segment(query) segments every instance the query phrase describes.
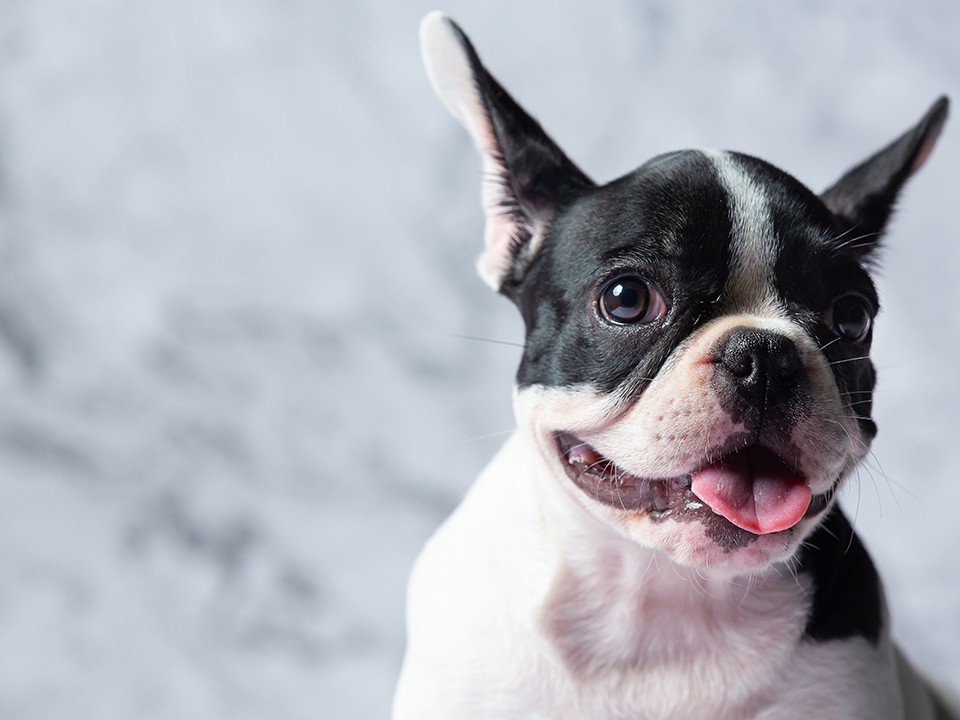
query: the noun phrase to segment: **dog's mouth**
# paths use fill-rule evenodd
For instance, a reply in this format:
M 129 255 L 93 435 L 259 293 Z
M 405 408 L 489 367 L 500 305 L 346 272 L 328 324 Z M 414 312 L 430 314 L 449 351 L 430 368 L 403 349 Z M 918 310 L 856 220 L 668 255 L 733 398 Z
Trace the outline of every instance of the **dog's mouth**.
M 595 499 L 616 508 L 645 511 L 656 518 L 693 511 L 698 516 L 706 509 L 743 530 L 756 535 L 775 533 L 792 527 L 805 517 L 813 516 L 824 510 L 830 495 L 813 495 L 800 474 L 772 450 L 756 444 L 741 448 L 678 477 L 670 478 L 641 478 L 624 471 L 589 445 L 569 433 L 558 432 L 556 441 L 567 475 L 584 492 Z

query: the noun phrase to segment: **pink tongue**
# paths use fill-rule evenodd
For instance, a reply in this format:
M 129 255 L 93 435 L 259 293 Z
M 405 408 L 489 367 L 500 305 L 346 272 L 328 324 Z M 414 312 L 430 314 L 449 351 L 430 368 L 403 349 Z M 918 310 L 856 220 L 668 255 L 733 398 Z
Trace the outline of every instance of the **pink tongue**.
M 742 529 L 758 534 L 772 533 L 792 527 L 803 517 L 811 501 L 811 490 L 771 451 L 753 446 L 693 473 L 691 491 L 714 511 Z

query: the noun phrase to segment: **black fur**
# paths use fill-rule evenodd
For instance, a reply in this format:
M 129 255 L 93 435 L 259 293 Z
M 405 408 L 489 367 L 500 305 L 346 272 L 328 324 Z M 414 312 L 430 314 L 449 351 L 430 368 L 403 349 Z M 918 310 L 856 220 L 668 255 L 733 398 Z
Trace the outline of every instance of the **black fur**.
M 517 378 L 521 386 L 535 384 L 566 386 L 587 382 L 606 392 L 613 392 L 625 384 L 637 389 L 658 371 L 665 358 L 695 327 L 713 314 L 711 307 L 721 294 L 729 260 L 728 244 L 716 241 L 731 234 L 727 197 L 711 171 L 710 161 L 698 152 L 682 152 L 654 159 L 633 173 L 600 188 L 586 190 L 557 214 L 542 248 L 513 294 L 527 327 L 526 347 Z M 634 271 L 653 281 L 669 300 L 671 307 L 666 323 L 617 326 L 606 323 L 596 311 L 596 294 L 614 275 Z
M 700 152 L 685 151 L 657 157 L 632 173 L 604 186 L 581 190 L 565 205 L 558 207 L 539 253 L 532 259 L 521 281 L 507 293 L 518 305 L 525 321 L 527 336 L 517 380 L 519 385 L 573 386 L 586 383 L 602 391 L 632 397 L 657 373 L 667 357 L 694 329 L 723 313 L 733 238 L 727 194 L 710 160 Z M 736 154 L 735 158 L 767 190 L 777 246 L 776 288 L 784 304 L 824 349 L 845 399 L 872 435 L 870 394 L 875 376 L 868 359 L 870 337 L 857 344 L 838 339 L 825 320 L 833 300 L 852 292 L 863 296 L 877 309 L 877 294 L 869 275 L 852 253 L 845 252 L 836 222 L 823 203 L 796 180 L 762 161 Z M 596 313 L 596 295 L 609 278 L 630 270 L 651 279 L 667 298 L 671 308 L 664 323 L 613 326 Z
M 844 228 L 857 234 L 849 241 L 851 249 L 869 252 L 878 240 L 893 210 L 897 195 L 908 178 L 925 160 L 942 128 L 948 113 L 948 99 L 942 96 L 930 109 L 922 120 L 892 143 L 849 171 L 834 185 L 822 194 L 824 201 Z
M 813 585 L 813 593 L 805 634 L 810 640 L 823 641 L 860 636 L 875 644 L 879 641 L 883 623 L 882 593 L 878 575 L 867 552 L 839 507 L 835 506 L 805 543 L 800 555 L 799 571 L 810 575 Z
M 495 148 L 492 157 L 505 198 L 503 208 L 487 208 L 488 221 L 508 222 L 513 243 L 504 252 L 499 290 L 517 305 L 526 324 L 526 342 L 516 380 L 520 386 L 572 387 L 585 384 L 628 401 L 640 394 L 670 356 L 700 325 L 739 308 L 729 286 L 732 259 L 745 239 L 736 237 L 734 200 L 710 155 L 691 150 L 657 156 L 633 172 L 601 187 L 592 183 L 485 69 L 464 34 L 451 23 L 469 64 Z M 763 194 L 773 227 L 765 241 L 774 261 L 772 290 L 788 313 L 816 341 L 829 362 L 845 404 L 858 419 L 865 438 L 877 432 L 870 415 L 875 372 L 869 358 L 871 332 L 853 339 L 838 332 L 831 319 L 835 302 L 854 294 L 872 319 L 879 308 L 876 290 L 867 269 L 903 184 L 927 157 L 947 116 L 947 101 L 942 97 L 913 129 L 850 171 L 819 197 L 791 176 L 759 159 L 732 153 L 726 156 Z M 799 553 L 800 571 L 812 577 L 813 591 L 806 637 L 817 642 L 860 635 L 876 644 L 882 629 L 882 600 L 876 570 L 840 509 L 835 506 Z M 784 433 L 803 414 L 810 391 L 797 368 L 796 351 L 777 338 L 755 332 L 730 338 L 720 360 L 730 401 L 758 432 L 783 425 Z M 645 277 L 667 301 L 667 315 L 649 323 L 615 324 L 598 310 L 598 296 L 610 280 L 625 272 Z M 749 380 L 745 367 L 748 359 L 759 376 Z
M 593 182 L 566 156 L 535 120 L 520 107 L 483 65 L 468 38 L 457 25 L 451 22 L 451 26 L 467 55 L 473 75 L 497 148 L 498 177 L 494 178 L 504 192 L 504 200 L 499 212 L 509 217 L 514 225 L 510 248 L 511 270 L 503 279 L 502 292 L 509 295 L 521 278 L 525 267 L 528 247 L 535 223 L 547 221 L 579 191 L 594 186 Z

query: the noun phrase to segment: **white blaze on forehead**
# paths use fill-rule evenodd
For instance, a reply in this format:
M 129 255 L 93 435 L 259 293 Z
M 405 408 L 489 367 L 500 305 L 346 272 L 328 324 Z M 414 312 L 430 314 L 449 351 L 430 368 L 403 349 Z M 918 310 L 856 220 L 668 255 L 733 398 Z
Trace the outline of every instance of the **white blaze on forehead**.
M 774 268 L 777 256 L 777 241 L 774 231 L 769 199 L 763 189 L 731 154 L 723 151 L 704 151 L 705 155 L 710 159 L 729 198 L 731 226 L 729 274 L 724 293 L 731 306 L 738 310 L 766 311 L 776 313 L 780 305 L 774 285 Z

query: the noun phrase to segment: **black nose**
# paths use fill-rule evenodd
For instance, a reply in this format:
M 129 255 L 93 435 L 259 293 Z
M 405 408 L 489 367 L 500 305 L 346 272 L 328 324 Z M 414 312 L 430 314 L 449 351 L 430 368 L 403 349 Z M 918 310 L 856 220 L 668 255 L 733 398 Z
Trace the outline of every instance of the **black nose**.
M 803 381 L 801 372 L 803 365 L 798 349 L 792 340 L 778 333 L 750 328 L 738 328 L 728 335 L 719 354 L 719 368 L 726 377 L 726 382 L 735 389 L 740 401 L 747 404 L 762 414 L 789 401 L 796 396 Z

